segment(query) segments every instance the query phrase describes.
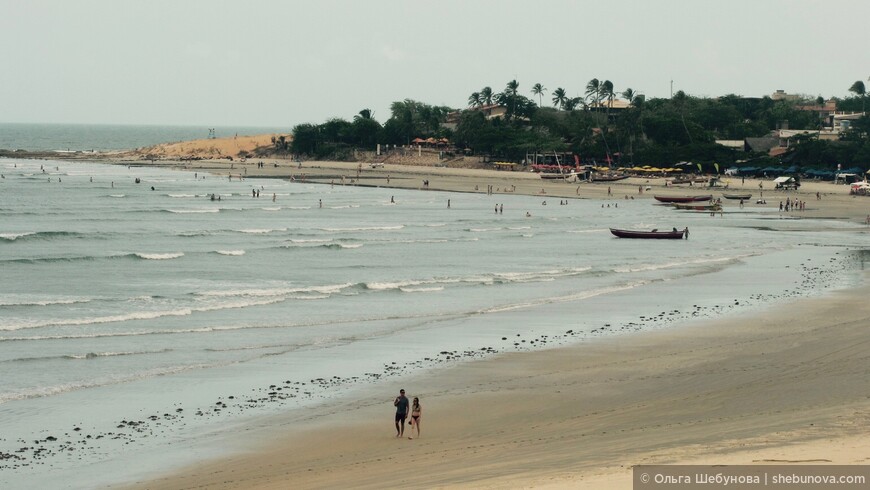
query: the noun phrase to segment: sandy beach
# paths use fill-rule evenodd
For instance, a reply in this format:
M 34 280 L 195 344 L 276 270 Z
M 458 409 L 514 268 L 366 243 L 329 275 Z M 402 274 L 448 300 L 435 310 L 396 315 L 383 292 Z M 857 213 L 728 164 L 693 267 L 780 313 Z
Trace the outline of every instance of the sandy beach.
M 870 371 L 867 296 L 870 286 L 769 308 L 763 312 L 682 324 L 672 329 L 613 337 L 544 351 L 508 354 L 402 379 L 409 396 L 420 396 L 424 409 L 421 439 L 394 438 L 392 400 L 401 385 L 391 384 L 315 412 L 264 420 L 246 430 L 262 435 L 256 445 L 240 447 L 236 456 L 197 465 L 155 479 L 134 484 L 132 488 L 382 488 L 399 487 L 538 488 L 631 488 L 631 466 L 658 463 L 747 464 L 787 463 L 866 464 L 870 457 L 867 426 L 870 419 Z M 335 185 L 358 185 L 422 189 L 427 179 L 429 191 L 485 192 L 490 184 L 495 193 L 513 192 L 552 198 L 590 198 L 609 199 L 652 199 L 653 194 L 721 194 L 722 190 L 665 186 L 664 179 L 633 178 L 613 183 L 553 183 L 530 173 L 391 165 L 374 169 L 354 163 L 265 160 L 263 165 L 210 161 L 157 163 L 237 177 L 289 178 Z M 771 181 L 731 178 L 728 191 L 754 194 L 747 206 L 758 206 L 759 182 L 768 207 L 788 198 L 806 201 L 806 209 L 782 216 L 842 219 L 863 222 L 870 208 L 867 198 L 848 196 L 847 186 L 805 181 L 799 191 L 773 191 Z M 723 200 L 726 211 L 737 202 Z
M 134 488 L 333 488 L 438 487 L 499 488 L 631 488 L 631 466 L 639 464 L 701 463 L 706 464 L 762 464 L 783 463 L 866 464 L 870 458 L 867 429 L 870 418 L 870 387 L 867 324 L 870 313 L 865 300 L 868 288 L 777 307 L 761 314 L 687 325 L 669 330 L 638 334 L 541 352 L 512 354 L 404 380 L 410 396 L 420 396 L 426 410 L 420 440 L 396 439 L 392 432 L 392 390 L 326 408 L 301 420 L 270 420 L 263 445 L 238 456 L 189 468 L 176 474 L 142 483 Z
M 206 172 L 235 179 L 242 178 L 277 178 L 325 184 L 478 193 L 486 193 L 490 185 L 494 194 L 512 194 L 535 195 L 548 198 L 610 199 L 614 200 L 637 199 L 653 200 L 653 195 L 711 195 L 715 198 L 721 198 L 723 193 L 750 193 L 753 197 L 743 204 L 748 207 L 759 206 L 776 208 L 787 199 L 806 202 L 804 210 L 783 212 L 784 217 L 798 217 L 857 220 L 864 223 L 870 214 L 870 200 L 865 196 L 851 196 L 847 185 L 836 185 L 828 181 L 803 180 L 799 190 L 774 190 L 773 178 L 767 179 L 728 177 L 723 179 L 729 188 L 705 188 L 702 183 L 694 186 L 665 184 L 672 179 L 661 177 L 635 177 L 613 182 L 571 182 L 542 180 L 537 173 L 525 171 L 505 171 L 475 168 L 457 168 L 449 166 L 388 164 L 374 168 L 368 163 L 320 161 L 305 161 L 300 164 L 286 159 L 250 159 L 245 162 L 218 160 L 181 161 L 175 160 L 160 160 L 153 162 L 110 158 L 104 161 L 120 164 L 152 165 Z M 738 201 L 722 199 L 725 210 L 739 205 Z M 761 198 L 766 204 L 756 203 Z M 263 161 L 262 169 L 257 165 Z

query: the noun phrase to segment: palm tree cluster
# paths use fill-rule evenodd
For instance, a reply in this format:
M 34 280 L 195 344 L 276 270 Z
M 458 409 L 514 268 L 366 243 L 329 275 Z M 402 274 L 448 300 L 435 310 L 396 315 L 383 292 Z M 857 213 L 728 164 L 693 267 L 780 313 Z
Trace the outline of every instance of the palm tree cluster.
M 349 158 L 351 148 L 373 148 L 375 144 L 406 145 L 416 137 L 448 138 L 455 146 L 466 151 L 519 161 L 530 151 L 571 151 L 586 160 L 621 159 L 624 163 L 667 164 L 683 160 L 717 162 L 725 166 L 740 158 L 765 159 L 766 155 L 738 155 L 715 143 L 717 139 L 737 140 L 768 135 L 783 120 L 793 129 L 818 129 L 820 122 L 817 112 L 806 110 L 806 106 L 824 104 L 824 98 L 806 97 L 802 100 L 773 100 L 769 97 L 747 98 L 731 94 L 713 98 L 694 97 L 680 90 L 673 97 L 648 99 L 632 87 L 618 91 L 611 80 L 594 78 L 585 83 L 581 96 L 572 96 L 564 86 L 549 90 L 541 83 L 532 84 L 524 96 L 517 80 L 509 80 L 502 91 L 496 92 L 488 85 L 468 96 L 466 111 L 406 99 L 392 103 L 389 117 L 383 125 L 376 120 L 371 110 L 363 109 L 353 116 L 353 122 L 335 118 L 321 124 L 301 124 L 293 128 L 292 151 L 322 158 Z M 788 154 L 795 162 L 838 163 L 849 165 L 862 159 L 870 162 L 870 119 L 853 121 L 852 129 L 838 141 L 803 141 Z M 837 100 L 837 110 L 864 111 L 867 96 L 864 81 L 857 81 L 848 89 L 854 96 Z M 491 106 L 502 106 L 503 117 L 492 117 Z M 628 104 L 614 104 L 619 96 Z

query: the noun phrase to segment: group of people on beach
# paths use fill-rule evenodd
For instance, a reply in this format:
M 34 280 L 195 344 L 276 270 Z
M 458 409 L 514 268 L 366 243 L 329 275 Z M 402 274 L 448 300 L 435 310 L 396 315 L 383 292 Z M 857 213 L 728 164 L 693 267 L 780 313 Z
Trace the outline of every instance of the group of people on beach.
M 399 395 L 395 398 L 393 403 L 396 408 L 395 421 L 396 437 L 400 438 L 404 436 L 405 422 L 410 412 L 410 424 L 412 428 L 416 428 L 416 437 L 420 438 L 420 425 L 422 417 L 422 409 L 418 397 L 413 397 L 413 403 L 410 403 L 408 399 L 405 395 L 405 389 L 400 389 Z M 409 436 L 408 439 L 413 439 L 413 436 Z

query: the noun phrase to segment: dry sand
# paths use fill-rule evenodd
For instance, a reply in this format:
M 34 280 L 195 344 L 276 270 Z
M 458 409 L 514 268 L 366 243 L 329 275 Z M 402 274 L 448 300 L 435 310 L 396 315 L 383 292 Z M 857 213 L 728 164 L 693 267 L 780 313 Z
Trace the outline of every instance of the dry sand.
M 211 172 L 218 175 L 248 178 L 280 178 L 325 184 L 418 189 L 485 193 L 490 184 L 496 194 L 513 194 L 536 195 L 543 198 L 653 199 L 653 195 L 711 195 L 715 198 L 721 198 L 723 193 L 752 193 L 752 198 L 744 205 L 749 207 L 762 206 L 777 209 L 781 200 L 794 199 L 806 202 L 805 211 L 782 212 L 782 216 L 817 218 L 842 219 L 864 222 L 870 215 L 870 197 L 849 195 L 849 186 L 822 181 L 804 180 L 799 191 L 774 191 L 772 180 L 726 178 L 729 189 L 712 189 L 689 185 L 665 186 L 667 179 L 659 177 L 635 177 L 615 182 L 576 183 L 542 180 L 536 173 L 515 171 L 387 164 L 382 167 L 372 168 L 366 163 L 309 161 L 299 164 L 283 159 L 249 159 L 246 163 L 217 160 L 206 160 L 187 162 L 167 160 L 147 164 Z M 738 201 L 722 199 L 726 211 L 739 205 Z M 128 163 L 122 159 L 113 159 L 113 163 Z M 265 167 L 257 168 L 257 162 L 263 161 Z M 767 204 L 756 204 L 761 197 Z M 424 187 L 424 179 L 429 182 L 428 188 Z M 141 165 L 141 161 L 128 162 Z
M 313 488 L 460 487 L 631 488 L 631 466 L 639 464 L 668 463 L 749 464 L 817 462 L 839 464 L 868 464 L 870 455 L 870 307 L 866 302 L 870 287 L 773 307 L 765 312 L 691 324 L 662 331 L 639 333 L 539 352 L 507 354 L 404 379 L 409 396 L 420 396 L 424 407 L 422 438 L 413 440 L 393 438 L 391 403 L 398 385 L 379 386 L 339 406 L 263 420 L 247 430 L 264 436 L 256 446 L 239 447 L 239 455 L 197 465 L 139 484 L 135 488 Z M 375 169 L 342 162 L 305 162 L 301 166 L 277 159 L 259 170 L 254 163 L 192 162 L 186 168 L 251 177 L 296 178 L 315 182 L 362 185 L 419 188 L 427 178 L 430 190 L 484 192 L 489 184 L 501 194 L 506 190 L 549 197 L 606 198 L 609 186 L 615 199 L 651 199 L 653 194 L 721 194 L 721 190 L 664 187 L 664 179 L 635 178 L 614 183 L 576 184 L 545 182 L 528 173 L 389 165 Z M 770 180 L 763 183 L 767 206 L 776 206 L 787 197 L 807 201 L 807 210 L 788 215 L 862 221 L 870 212 L 870 198 L 850 197 L 845 186 L 806 181 L 799 192 L 772 191 Z M 757 206 L 759 180 L 731 179 L 730 192 L 753 192 L 749 206 Z
M 204 158 L 219 158 L 232 157 L 235 161 L 242 152 L 250 153 L 259 147 L 272 145 L 272 138 L 280 135 L 274 134 L 266 134 L 251 136 L 239 136 L 211 139 L 202 139 L 160 144 L 130 152 L 120 152 L 127 157 L 142 158 L 147 156 L 162 159 L 175 159 L 195 157 Z
M 398 386 L 382 386 L 382 392 L 324 409 L 319 415 L 291 420 L 277 418 L 263 423 L 274 435 L 249 453 L 188 468 L 175 474 L 143 483 L 140 488 L 324 488 L 447 487 L 506 488 L 547 486 L 555 488 L 631 488 L 631 466 L 638 464 L 692 463 L 747 464 L 817 462 L 839 464 L 867 464 L 870 459 L 870 331 L 870 309 L 865 303 L 870 287 L 773 308 L 762 314 L 703 322 L 667 330 L 635 334 L 546 351 L 510 354 L 406 379 L 404 386 L 425 405 L 421 439 L 397 439 L 393 436 L 391 400 Z

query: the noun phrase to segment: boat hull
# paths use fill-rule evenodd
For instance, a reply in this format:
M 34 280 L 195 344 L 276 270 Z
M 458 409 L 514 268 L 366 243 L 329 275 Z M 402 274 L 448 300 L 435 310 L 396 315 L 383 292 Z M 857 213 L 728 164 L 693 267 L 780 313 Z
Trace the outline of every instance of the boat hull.
M 722 206 L 718 204 L 693 204 L 675 203 L 671 203 L 675 208 L 681 210 L 708 211 L 718 211 L 722 209 Z
M 675 231 L 646 231 L 626 230 L 610 228 L 611 233 L 615 236 L 621 238 L 650 239 L 682 239 L 684 236 L 685 230 Z
M 712 195 L 696 196 L 664 196 L 654 195 L 654 197 L 657 201 L 665 203 L 680 203 L 701 202 L 708 201 L 712 200 Z
M 741 199 L 743 200 L 747 200 L 751 199 L 752 195 L 753 194 L 723 194 L 724 199 L 737 200 Z

